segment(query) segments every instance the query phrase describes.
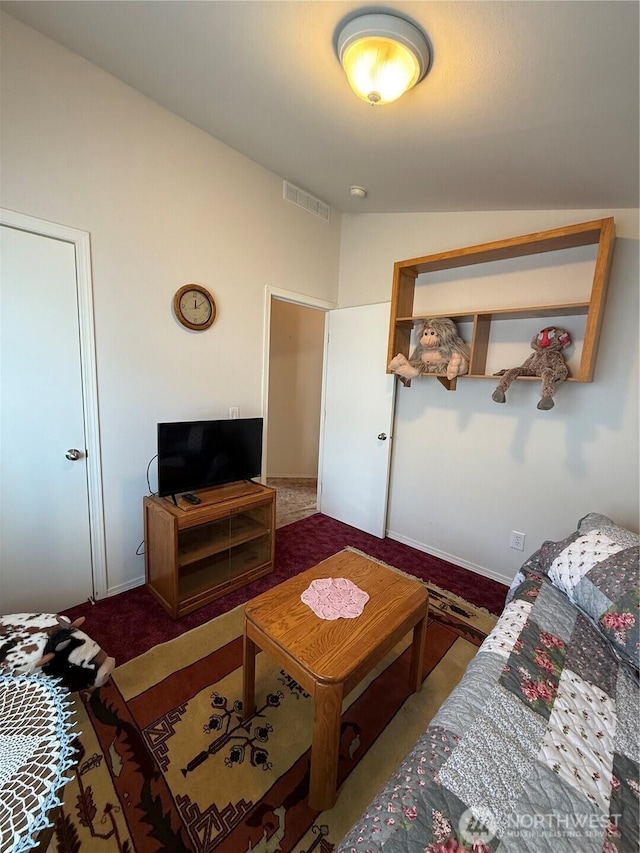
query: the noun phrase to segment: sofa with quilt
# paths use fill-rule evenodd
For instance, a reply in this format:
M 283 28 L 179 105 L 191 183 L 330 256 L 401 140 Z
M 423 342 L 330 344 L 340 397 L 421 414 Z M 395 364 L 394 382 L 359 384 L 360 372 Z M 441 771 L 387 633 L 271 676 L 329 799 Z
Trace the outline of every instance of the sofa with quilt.
M 546 542 L 523 566 L 511 585 L 504 611 L 458 684 L 405 760 L 338 847 L 339 853 L 451 853 L 468 850 L 477 853 L 630 853 L 639 849 L 639 810 L 640 714 L 638 684 L 639 614 L 638 535 L 593 512 L 579 522 L 578 529 L 561 542 Z

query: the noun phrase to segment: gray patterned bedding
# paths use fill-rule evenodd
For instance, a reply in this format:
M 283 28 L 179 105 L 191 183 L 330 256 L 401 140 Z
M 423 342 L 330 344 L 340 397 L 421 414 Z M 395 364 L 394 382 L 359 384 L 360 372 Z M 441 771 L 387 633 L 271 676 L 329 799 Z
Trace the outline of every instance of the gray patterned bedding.
M 574 533 L 561 542 L 547 542 L 525 564 L 512 585 L 503 614 L 457 686 L 406 759 L 339 846 L 337 853 L 453 853 L 466 850 L 478 853 L 636 853 L 640 847 L 639 814 L 640 711 L 638 685 L 638 538 L 603 516 L 591 514 L 583 519 Z

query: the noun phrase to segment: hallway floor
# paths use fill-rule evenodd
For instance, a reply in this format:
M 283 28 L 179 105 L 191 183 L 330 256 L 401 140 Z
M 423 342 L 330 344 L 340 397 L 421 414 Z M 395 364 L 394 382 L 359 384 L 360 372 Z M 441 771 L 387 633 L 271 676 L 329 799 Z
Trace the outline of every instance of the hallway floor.
M 266 484 L 276 489 L 276 529 L 309 516 L 317 512 L 317 480 L 313 478 L 267 478 Z

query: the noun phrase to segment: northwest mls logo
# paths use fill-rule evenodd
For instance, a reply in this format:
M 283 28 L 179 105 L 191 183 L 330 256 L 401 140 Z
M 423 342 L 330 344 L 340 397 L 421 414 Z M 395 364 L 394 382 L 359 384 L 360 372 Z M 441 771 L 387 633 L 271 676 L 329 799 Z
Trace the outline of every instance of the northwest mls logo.
M 501 838 L 542 839 L 578 839 L 601 838 L 604 833 L 619 834 L 618 826 L 620 814 L 609 815 L 588 813 L 561 813 L 551 812 L 531 814 L 509 814 L 500 832 Z M 494 814 L 490 809 L 482 807 L 473 810 L 467 809 L 459 819 L 459 839 L 477 853 L 489 853 L 489 845 L 498 833 L 498 825 Z
M 461 815 L 458 826 L 460 839 L 466 844 L 471 846 L 471 850 L 479 850 L 488 849 L 488 845 L 496 835 L 497 826 L 494 814 L 487 808 L 479 808 L 472 812 L 469 808 Z

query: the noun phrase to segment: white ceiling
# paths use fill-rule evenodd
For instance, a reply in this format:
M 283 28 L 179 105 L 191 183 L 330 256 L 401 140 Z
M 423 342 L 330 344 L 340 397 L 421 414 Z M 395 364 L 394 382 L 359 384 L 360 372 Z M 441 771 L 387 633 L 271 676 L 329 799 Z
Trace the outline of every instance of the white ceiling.
M 320 0 L 180 0 L 41 2 L 1 2 L 2 9 L 74 51 L 233 148 L 344 212 L 374 212 L 637 207 L 639 192 L 639 3 L 613 0 L 569 2 L 473 2 L 390 2 L 381 7 Z M 352 93 L 334 53 L 334 37 L 337 26 L 357 8 L 396 11 L 421 25 L 433 46 L 432 68 L 424 80 L 397 103 L 371 108 Z M 370 191 L 364 202 L 351 197 L 348 188 L 357 183 Z

